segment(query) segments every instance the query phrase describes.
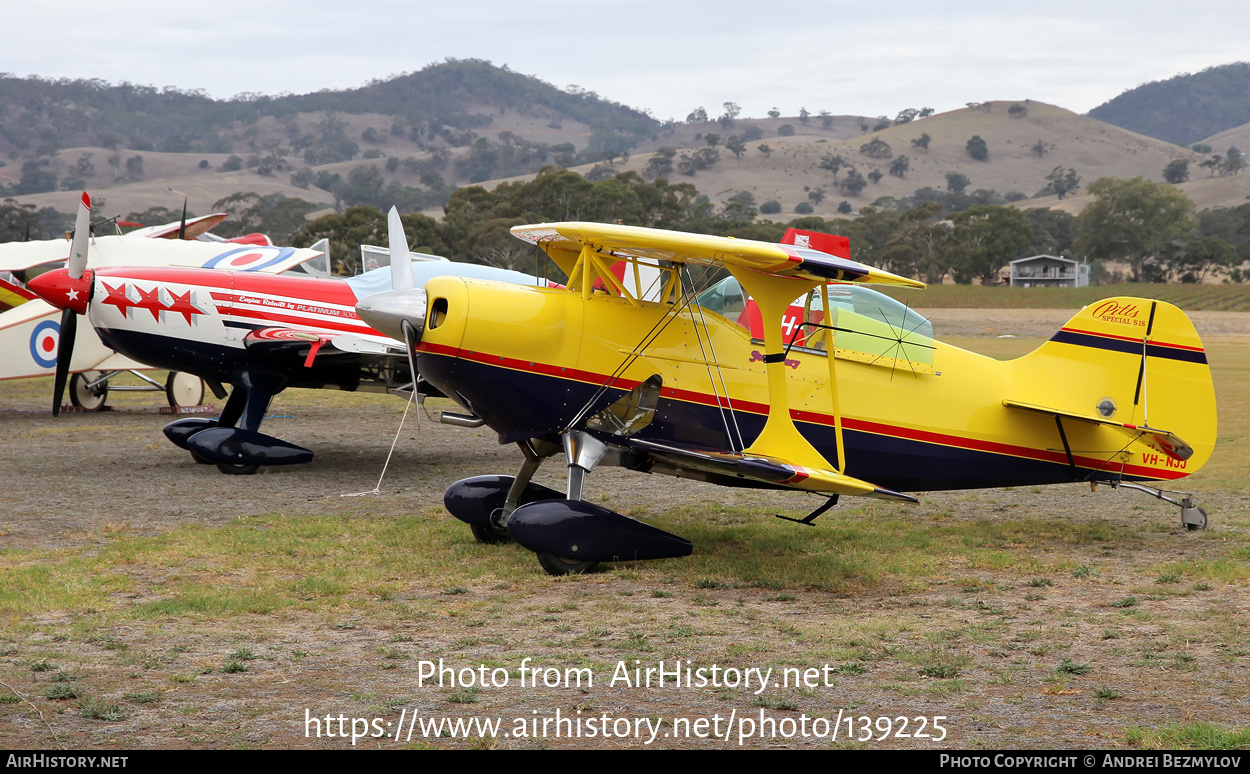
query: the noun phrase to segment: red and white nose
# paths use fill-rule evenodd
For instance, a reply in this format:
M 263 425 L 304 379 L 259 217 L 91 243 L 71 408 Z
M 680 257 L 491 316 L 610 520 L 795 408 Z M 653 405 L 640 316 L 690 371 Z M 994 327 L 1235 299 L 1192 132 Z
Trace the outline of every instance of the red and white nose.
M 60 309 L 70 309 L 79 314 L 86 314 L 92 285 L 92 271 L 86 270 L 82 277 L 77 279 L 70 277 L 68 269 L 57 269 L 35 277 L 28 282 L 28 288 L 48 303 Z

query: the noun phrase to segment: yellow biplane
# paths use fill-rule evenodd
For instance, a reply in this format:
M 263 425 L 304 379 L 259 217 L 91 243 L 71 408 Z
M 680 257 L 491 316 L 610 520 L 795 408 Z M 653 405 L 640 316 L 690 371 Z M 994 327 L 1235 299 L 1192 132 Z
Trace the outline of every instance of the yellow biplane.
M 583 477 L 602 463 L 733 486 L 803 490 L 828 498 L 800 523 L 810 524 L 844 494 L 916 502 L 907 492 L 1085 481 L 1142 489 L 1182 507 L 1182 522 L 1193 529 L 1205 526 L 1206 515 L 1189 496 L 1134 482 L 1178 479 L 1198 470 L 1211 455 L 1216 436 L 1215 398 L 1203 345 L 1188 318 L 1171 304 L 1136 298 L 1113 298 L 1085 307 L 1037 351 L 1005 363 L 935 341 L 929 321 L 869 285 L 924 287 L 921 283 L 856 263 L 845 238 L 791 230 L 780 244 L 597 223 L 555 223 L 514 227 L 512 231 L 554 261 L 570 279 L 565 287 L 527 287 L 452 277 L 433 278 L 424 288 L 376 294 L 357 306 L 359 315 L 376 329 L 407 342 L 422 376 L 521 449 L 525 459 L 517 476 L 479 476 L 454 483 L 445 494 L 445 506 L 485 543 L 513 539 L 537 553 L 543 568 L 554 574 L 585 572 L 600 562 L 689 555 L 691 542 L 581 499 Z M 566 493 L 531 481 L 542 460 L 563 453 L 569 474 Z

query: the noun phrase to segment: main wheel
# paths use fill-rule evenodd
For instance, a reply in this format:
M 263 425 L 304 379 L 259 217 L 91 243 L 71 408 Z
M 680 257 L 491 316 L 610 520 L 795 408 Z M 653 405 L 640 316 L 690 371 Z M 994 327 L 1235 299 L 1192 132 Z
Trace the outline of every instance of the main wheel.
M 167 378 L 165 389 L 169 405 L 174 408 L 186 408 L 203 404 L 205 384 L 201 378 L 185 372 L 171 371 Z
M 72 404 L 84 411 L 92 412 L 101 410 L 106 403 L 108 391 L 107 382 L 103 382 L 94 388 L 88 388 L 88 384 L 102 376 L 101 372 L 95 371 L 86 372 L 73 374 L 69 384 L 69 396 Z
M 254 474 L 258 471 L 260 466 L 255 464 L 243 464 L 217 463 L 217 467 L 221 473 L 231 475 L 249 475 Z
M 501 545 L 511 542 L 511 538 L 506 532 L 500 533 L 493 528 L 489 526 L 477 524 L 469 524 L 470 528 L 473 535 L 478 542 L 489 545 Z
M 588 573 L 594 570 L 599 564 L 598 560 L 575 560 L 540 552 L 537 556 L 539 563 L 548 574 L 557 576 Z

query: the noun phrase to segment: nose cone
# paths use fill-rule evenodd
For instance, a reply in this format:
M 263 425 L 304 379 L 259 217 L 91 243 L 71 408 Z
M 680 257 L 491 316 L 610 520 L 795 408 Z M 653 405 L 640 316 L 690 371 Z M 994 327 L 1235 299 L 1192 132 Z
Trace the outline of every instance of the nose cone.
M 38 276 L 29 281 L 28 288 L 48 303 L 60 309 L 69 309 L 79 314 L 86 314 L 92 283 L 92 273 L 88 271 L 79 279 L 71 278 L 67 269 L 57 269 Z
M 369 296 L 357 303 L 356 310 L 359 317 L 376 330 L 400 341 L 405 341 L 405 336 L 402 324 L 408 322 L 419 341 L 424 328 L 427 306 L 427 297 L 424 289 L 404 289 L 384 292 Z

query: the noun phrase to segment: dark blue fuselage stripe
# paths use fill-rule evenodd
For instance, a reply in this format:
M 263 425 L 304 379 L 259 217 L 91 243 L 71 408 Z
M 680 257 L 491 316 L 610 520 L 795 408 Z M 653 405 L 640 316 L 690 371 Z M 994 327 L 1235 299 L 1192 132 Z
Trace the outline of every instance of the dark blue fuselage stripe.
M 847 474 L 895 491 L 923 491 L 998 487 L 1069 482 L 1075 480 L 1067 462 L 1057 463 L 867 432 L 844 429 L 843 438 L 846 445 Z M 457 394 L 507 443 L 562 428 L 598 388 L 593 384 L 423 352 L 417 364 L 422 375 L 447 395 Z M 720 412 L 715 407 L 661 397 L 651 425 L 638 434 L 639 439 L 713 449 L 729 450 Z M 797 421 L 798 429 L 826 459 L 837 460 L 836 431 L 825 425 Z M 763 430 L 764 417 L 746 412 L 734 412 L 744 439 L 749 443 Z M 624 390 L 609 390 L 592 409 L 590 415 L 620 397 Z M 1116 478 L 1112 470 L 1101 474 L 1082 468 L 1077 473 L 1101 480 Z M 1139 476 L 1124 476 L 1130 480 L 1141 480 Z
M 1141 343 L 1070 331 L 1060 330 L 1050 340 L 1056 342 L 1139 355 L 1143 352 Z M 1201 364 L 1207 364 L 1206 354 L 1201 351 L 1185 350 L 1151 344 L 1148 344 L 1146 350 L 1148 357 L 1157 357 Z

